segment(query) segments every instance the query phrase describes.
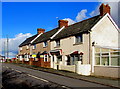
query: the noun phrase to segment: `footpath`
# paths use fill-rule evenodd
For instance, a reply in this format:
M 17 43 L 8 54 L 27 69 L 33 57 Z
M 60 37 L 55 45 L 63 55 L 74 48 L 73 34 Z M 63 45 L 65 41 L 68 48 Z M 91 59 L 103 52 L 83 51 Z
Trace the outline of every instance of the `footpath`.
M 103 77 L 97 76 L 86 76 L 78 74 L 73 72 L 62 70 L 57 70 L 50 68 L 46 68 L 34 66 L 26 65 L 27 64 L 23 64 L 11 63 L 18 66 L 30 68 L 35 70 L 42 71 L 55 74 L 68 77 L 82 80 L 95 83 L 104 85 L 113 87 L 118 88 L 120 88 L 120 79 L 116 79 Z

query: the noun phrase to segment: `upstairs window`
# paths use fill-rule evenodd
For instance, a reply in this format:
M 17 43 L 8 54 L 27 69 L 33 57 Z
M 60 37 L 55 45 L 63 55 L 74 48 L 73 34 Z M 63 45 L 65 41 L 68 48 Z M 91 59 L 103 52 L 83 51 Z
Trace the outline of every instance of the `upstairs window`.
M 81 34 L 76 36 L 75 37 L 75 43 L 82 43 L 83 41 L 83 35 Z
M 43 43 L 43 47 L 44 47 L 48 46 L 48 42 L 46 41 L 44 42 Z
M 29 46 L 27 44 L 26 49 L 29 49 Z
M 22 47 L 19 48 L 21 52 L 22 48 Z
M 36 44 L 34 44 L 33 47 L 33 49 L 36 49 Z
M 59 47 L 60 45 L 60 40 L 56 40 L 56 47 Z

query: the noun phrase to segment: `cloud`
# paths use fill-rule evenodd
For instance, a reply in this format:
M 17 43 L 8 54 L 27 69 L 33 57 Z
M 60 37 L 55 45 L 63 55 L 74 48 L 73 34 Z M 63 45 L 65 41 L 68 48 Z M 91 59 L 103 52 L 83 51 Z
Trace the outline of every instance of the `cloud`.
M 69 18 L 66 18 L 62 20 L 67 20 L 68 21 L 68 25 L 73 25 L 71 24 L 77 23 L 75 21 Z
M 18 51 L 18 47 L 20 44 L 21 43 L 27 38 L 33 35 L 29 33 L 23 34 L 24 33 L 20 33 L 14 36 L 16 37 L 13 38 L 9 38 L 9 47 L 8 45 L 9 51 L 9 56 L 12 56 L 10 57 L 15 56 L 15 53 L 16 55 Z M 4 38 L 0 39 L 1 43 L 2 41 L 2 45 L 0 45 L 0 47 L 3 49 L 1 50 L 0 51 L 1 54 L 4 53 L 4 50 L 6 53 L 7 43 L 7 39 L 5 38 Z
M 89 14 L 91 17 L 95 16 L 99 14 L 99 6 L 101 5 L 97 6 L 95 10 L 94 10 Z
M 89 18 L 86 16 L 87 10 L 88 9 L 84 9 L 79 12 L 78 13 L 76 17 L 75 16 L 75 20 L 70 19 L 72 18 L 66 18 L 62 20 L 67 20 L 68 21 L 68 25 L 71 25 L 75 23 L 83 20 Z
M 86 13 L 87 13 L 87 9 L 84 9 L 82 10 L 77 14 L 76 19 L 77 22 L 83 20 L 87 18 Z

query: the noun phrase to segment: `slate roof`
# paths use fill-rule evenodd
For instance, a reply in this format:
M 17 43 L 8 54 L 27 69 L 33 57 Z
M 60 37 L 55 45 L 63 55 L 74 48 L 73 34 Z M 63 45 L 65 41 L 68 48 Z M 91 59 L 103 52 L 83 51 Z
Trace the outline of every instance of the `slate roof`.
M 76 35 L 82 33 L 89 32 L 91 29 L 103 16 L 98 15 L 93 17 L 82 21 L 69 26 L 65 28 L 55 36 L 52 40 L 62 39 L 63 38 Z M 49 40 L 50 40 L 50 36 L 51 37 L 61 28 L 56 28 L 52 30 L 44 33 L 37 38 L 32 44 L 32 45 L 35 44 Z M 30 44 L 30 43 L 38 34 L 35 35 L 29 38 L 27 38 L 24 42 L 19 45 L 19 47 Z
M 42 42 L 49 40 L 50 40 L 50 36 L 51 38 L 59 29 L 60 28 L 56 28 L 52 30 L 44 33 L 37 38 L 32 44 L 34 44 Z
M 20 47 L 30 44 L 30 43 L 33 39 L 37 37 L 38 34 L 34 35 L 33 36 L 28 38 L 19 45 L 19 47 Z
M 52 40 L 55 40 L 67 37 L 75 35 L 86 32 L 89 32 L 91 29 L 103 16 L 98 15 L 93 17 L 82 21 L 69 26 L 63 29 L 60 33 L 55 36 Z

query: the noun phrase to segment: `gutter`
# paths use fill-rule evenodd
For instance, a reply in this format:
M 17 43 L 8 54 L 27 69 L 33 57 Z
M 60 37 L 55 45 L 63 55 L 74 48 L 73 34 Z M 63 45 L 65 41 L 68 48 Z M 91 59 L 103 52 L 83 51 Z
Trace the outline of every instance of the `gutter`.
M 88 64 L 90 64 L 91 55 L 90 51 L 91 53 L 90 49 L 91 51 L 91 41 L 90 36 L 91 38 L 91 33 L 90 32 L 92 31 L 89 31 L 89 57 Z

